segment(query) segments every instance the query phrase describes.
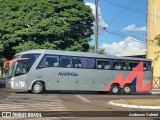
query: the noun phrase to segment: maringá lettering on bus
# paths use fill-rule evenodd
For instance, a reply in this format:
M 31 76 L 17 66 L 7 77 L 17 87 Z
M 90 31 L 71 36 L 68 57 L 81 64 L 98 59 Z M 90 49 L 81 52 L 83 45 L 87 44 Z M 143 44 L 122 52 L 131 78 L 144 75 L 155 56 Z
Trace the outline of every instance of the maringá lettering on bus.
M 75 72 L 64 72 L 60 71 L 58 74 L 58 76 L 77 76 L 79 75 Z

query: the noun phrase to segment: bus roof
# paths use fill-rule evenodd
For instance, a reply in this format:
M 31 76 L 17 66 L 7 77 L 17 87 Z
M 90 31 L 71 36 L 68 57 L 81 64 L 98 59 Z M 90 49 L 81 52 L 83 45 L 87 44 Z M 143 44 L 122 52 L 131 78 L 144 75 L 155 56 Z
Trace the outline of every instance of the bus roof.
M 84 57 L 89 57 L 104 58 L 118 59 L 127 60 L 132 60 L 147 61 L 151 61 L 151 59 L 141 58 L 126 57 L 122 57 L 111 55 L 105 55 L 94 53 L 85 52 L 69 51 L 56 50 L 42 49 L 32 49 L 34 50 L 30 50 L 22 52 L 16 54 L 15 56 L 17 55 L 28 54 L 35 53 L 39 54 L 37 53 L 42 54 L 47 54 L 62 55 L 66 55 L 70 56 L 69 55 L 73 56 Z

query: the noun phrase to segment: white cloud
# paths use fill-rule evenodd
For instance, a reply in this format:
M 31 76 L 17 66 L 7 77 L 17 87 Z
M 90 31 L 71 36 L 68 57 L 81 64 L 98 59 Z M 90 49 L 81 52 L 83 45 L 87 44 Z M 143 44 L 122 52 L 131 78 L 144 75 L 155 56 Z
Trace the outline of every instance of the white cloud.
M 108 27 L 108 25 L 104 20 L 101 15 L 101 9 L 98 7 L 99 23 L 99 28 L 102 29 L 107 29 Z M 90 6 L 90 7 L 92 10 L 93 15 L 95 16 L 96 15 L 95 4 L 94 3 L 86 2 L 85 5 Z
M 123 30 L 126 31 L 135 31 L 142 32 L 146 32 L 146 26 L 141 27 L 137 27 L 135 24 L 131 24 L 133 25 L 130 25 L 124 28 Z
M 137 39 L 135 39 L 131 37 L 128 37 L 126 38 L 122 41 L 118 42 L 114 42 L 111 44 L 109 44 L 103 43 L 101 48 L 104 49 L 105 49 L 106 53 L 110 55 L 118 55 L 125 51 L 134 50 L 146 49 L 144 48 L 146 47 L 144 43 L 138 42 Z

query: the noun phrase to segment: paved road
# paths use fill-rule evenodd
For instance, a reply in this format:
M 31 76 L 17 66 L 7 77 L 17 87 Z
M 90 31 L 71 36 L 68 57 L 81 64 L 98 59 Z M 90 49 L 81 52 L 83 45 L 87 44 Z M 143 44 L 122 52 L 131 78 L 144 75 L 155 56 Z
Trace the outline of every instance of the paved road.
M 120 99 L 133 99 L 137 98 L 138 99 L 143 98 L 149 99 L 147 98 L 156 99 L 160 99 L 160 95 L 115 95 L 103 94 L 99 94 L 95 92 L 86 92 L 88 93 L 80 92 L 47 92 L 43 94 L 34 94 L 28 93 L 24 91 L 12 91 L 4 88 L 0 88 L 0 111 L 8 111 L 12 112 L 17 111 L 50 111 L 50 113 L 46 113 L 45 115 L 49 114 L 50 115 L 60 115 L 61 117 L 57 116 L 45 118 L 39 118 L 42 119 L 48 120 L 57 119 L 69 119 L 80 120 L 84 119 L 91 120 L 105 120 L 107 119 L 101 116 L 112 116 L 107 118 L 108 119 L 114 120 L 118 120 L 123 117 L 121 115 L 119 114 L 124 114 L 127 112 L 121 112 L 124 111 L 132 111 L 136 113 L 139 113 L 140 109 L 124 108 L 112 106 L 107 103 L 111 100 Z M 132 120 L 158 120 L 158 118 L 144 117 L 124 117 L 122 118 L 125 120 L 131 119 Z M 77 116 L 81 116 L 82 113 L 83 115 L 84 116 L 92 116 L 92 117 L 76 117 Z M 110 111 L 108 112 L 92 112 L 90 111 Z M 72 112 L 75 111 L 89 111 L 87 112 L 77 112 Z M 97 116 L 99 115 L 102 117 L 94 117 L 93 116 Z M 144 111 L 149 112 L 149 109 Z M 29 120 L 32 118 L 25 118 Z M 57 111 L 61 111 L 62 112 L 57 112 Z M 152 110 L 153 112 L 156 110 Z M 62 116 L 59 114 L 63 114 Z M 109 112 L 112 111 L 114 112 Z

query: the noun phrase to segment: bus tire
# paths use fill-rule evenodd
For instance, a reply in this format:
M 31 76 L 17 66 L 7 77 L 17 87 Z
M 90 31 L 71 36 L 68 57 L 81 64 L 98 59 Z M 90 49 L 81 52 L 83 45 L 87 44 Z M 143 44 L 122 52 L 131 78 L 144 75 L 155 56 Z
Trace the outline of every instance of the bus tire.
M 33 85 L 32 90 L 32 92 L 36 94 L 39 94 L 43 92 L 44 90 L 44 84 L 41 82 L 37 82 Z
M 116 95 L 120 93 L 120 89 L 118 84 L 115 84 L 111 86 L 110 90 L 110 94 Z
M 124 86 L 122 92 L 123 90 L 123 94 L 127 95 L 131 94 L 132 90 L 132 85 L 127 84 L 125 85 Z

